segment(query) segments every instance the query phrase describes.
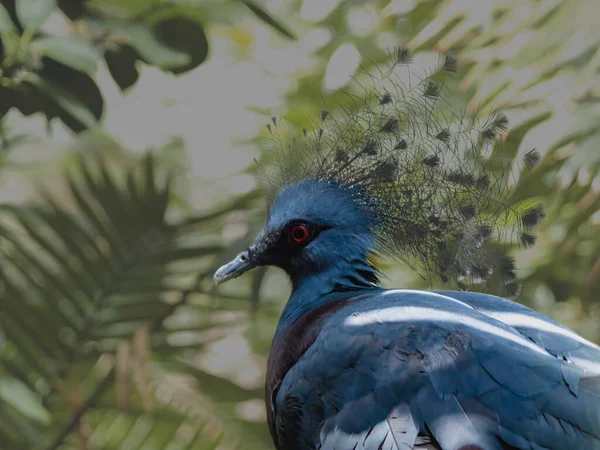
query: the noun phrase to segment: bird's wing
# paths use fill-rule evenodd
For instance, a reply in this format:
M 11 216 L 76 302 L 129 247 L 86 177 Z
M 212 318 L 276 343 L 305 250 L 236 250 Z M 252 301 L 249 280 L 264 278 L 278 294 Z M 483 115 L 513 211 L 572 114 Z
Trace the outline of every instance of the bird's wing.
M 588 373 L 573 363 L 559 358 L 506 324 L 456 299 L 435 293 L 402 291 L 384 291 L 374 298 L 354 304 L 336 313 L 326 324 L 317 339 L 285 377 L 275 398 L 275 424 L 281 447 L 288 449 L 353 450 L 394 450 L 420 448 L 451 450 L 501 449 L 600 450 L 600 377 Z
M 583 369 L 590 374 L 600 374 L 600 347 L 590 342 L 563 325 L 547 317 L 516 302 L 492 295 L 470 292 L 448 291 L 434 291 L 440 294 L 459 300 L 473 307 L 479 311 L 509 325 L 523 335 L 557 357 L 570 362 Z

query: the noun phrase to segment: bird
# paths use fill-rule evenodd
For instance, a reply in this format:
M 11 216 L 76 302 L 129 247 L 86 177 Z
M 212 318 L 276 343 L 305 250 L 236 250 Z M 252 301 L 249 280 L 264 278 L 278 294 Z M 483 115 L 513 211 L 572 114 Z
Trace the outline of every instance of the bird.
M 280 450 L 397 450 L 420 449 L 453 450 L 600 450 L 600 348 L 567 327 L 513 300 L 520 293 L 513 255 L 515 244 L 527 247 L 535 242 L 535 228 L 544 218 L 543 204 L 522 205 L 514 193 L 515 172 L 531 171 L 541 158 L 534 150 L 523 153 L 518 163 L 503 152 L 501 144 L 508 125 L 505 114 L 494 112 L 484 119 L 469 118 L 461 112 L 448 112 L 443 75 L 456 72 L 456 60 L 448 54 L 434 71 L 415 73 L 411 53 L 401 47 L 392 53 L 389 67 L 379 69 L 372 87 L 361 83 L 362 97 L 348 91 L 353 108 L 345 108 L 340 119 L 324 110 L 311 130 L 289 140 L 274 117 L 268 127 L 274 143 L 271 173 L 264 169 L 270 192 L 266 224 L 246 251 L 214 272 L 214 282 L 220 284 L 258 266 L 274 266 L 284 270 L 291 281 L 291 292 L 276 329 L 268 359 L 265 386 L 267 421 L 275 447 Z M 421 276 L 445 289 L 416 290 L 383 288 L 377 262 L 386 255 L 411 264 Z

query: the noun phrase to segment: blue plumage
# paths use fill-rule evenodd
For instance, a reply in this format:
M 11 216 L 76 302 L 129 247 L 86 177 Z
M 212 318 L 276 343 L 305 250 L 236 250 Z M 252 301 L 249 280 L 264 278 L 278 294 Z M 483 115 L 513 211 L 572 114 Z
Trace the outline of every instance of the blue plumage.
M 444 145 L 437 154 L 416 138 L 411 141 L 405 131 L 390 129 L 389 111 L 385 109 L 374 134 L 364 133 L 345 142 L 343 130 L 336 135 L 347 147 L 334 146 L 324 157 L 322 148 L 312 146 L 314 161 L 298 163 L 298 177 L 286 175 L 270 208 L 265 227 L 248 250 L 216 272 L 214 281 L 223 282 L 259 265 L 274 265 L 286 270 L 292 282 L 292 293 L 282 314 L 269 357 L 266 386 L 266 403 L 270 430 L 278 450 L 405 450 L 414 448 L 452 450 L 561 449 L 600 450 L 600 348 L 560 324 L 510 300 L 481 293 L 453 291 L 382 290 L 372 256 L 392 248 L 402 252 L 403 245 L 443 280 L 451 278 L 460 283 L 495 280 L 500 288 L 514 285 L 514 267 L 506 252 L 498 250 L 500 217 L 507 217 L 503 207 L 519 220 L 513 228 L 531 242 L 531 230 L 543 215 L 537 206 L 520 216 L 498 187 L 503 177 L 483 172 L 463 153 L 452 153 L 462 165 L 459 172 L 449 158 L 441 159 L 453 140 L 451 132 L 431 131 Z M 470 193 L 479 197 L 470 212 L 455 211 Z M 382 175 L 381 166 L 394 154 L 405 155 Z M 395 138 L 374 145 L 373 137 L 382 133 Z M 449 186 L 458 177 L 474 191 Z M 391 100 L 382 94 L 380 104 L 387 106 Z M 496 237 L 494 250 L 484 244 Z M 424 93 L 428 99 L 434 91 L 429 86 Z M 375 158 L 376 162 L 361 162 L 362 157 Z M 414 153 L 401 153 L 415 146 Z M 490 133 L 479 134 L 489 141 Z M 385 142 L 394 146 L 384 151 Z

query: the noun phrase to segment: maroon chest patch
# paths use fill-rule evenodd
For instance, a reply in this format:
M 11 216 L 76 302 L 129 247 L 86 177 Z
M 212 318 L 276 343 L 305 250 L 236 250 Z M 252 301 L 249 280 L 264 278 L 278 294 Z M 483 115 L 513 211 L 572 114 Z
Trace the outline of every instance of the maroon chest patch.
M 265 391 L 266 397 L 267 419 L 271 433 L 275 439 L 274 419 L 272 409 L 272 405 L 281 383 L 285 376 L 317 338 L 327 318 L 348 304 L 348 299 L 344 298 L 323 305 L 302 316 L 287 329 L 275 338 L 272 345 L 268 360 Z

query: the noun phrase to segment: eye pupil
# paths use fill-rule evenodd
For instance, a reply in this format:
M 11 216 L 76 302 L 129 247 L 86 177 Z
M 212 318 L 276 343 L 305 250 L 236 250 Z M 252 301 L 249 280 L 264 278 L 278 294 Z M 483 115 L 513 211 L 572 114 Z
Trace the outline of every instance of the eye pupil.
M 308 238 L 308 230 L 305 226 L 299 225 L 293 228 L 291 232 L 291 236 L 294 241 L 298 243 L 302 242 Z

